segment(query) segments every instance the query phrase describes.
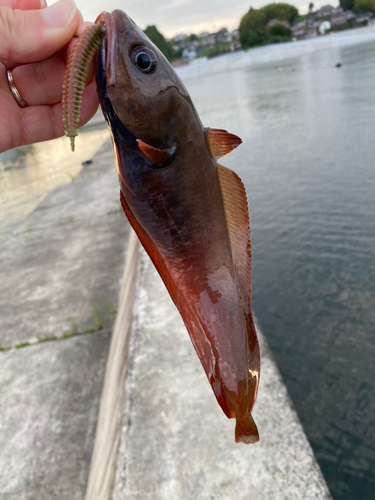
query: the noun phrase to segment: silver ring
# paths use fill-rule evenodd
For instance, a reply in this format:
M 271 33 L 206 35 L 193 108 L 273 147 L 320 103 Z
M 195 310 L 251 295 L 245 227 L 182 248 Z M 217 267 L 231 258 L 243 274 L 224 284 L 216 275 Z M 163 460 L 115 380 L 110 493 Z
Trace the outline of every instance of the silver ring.
M 19 106 L 19 107 L 24 108 L 28 106 L 21 96 L 15 84 L 12 72 L 12 70 L 7 70 L 6 74 L 9 86 L 11 92 L 13 97 Z

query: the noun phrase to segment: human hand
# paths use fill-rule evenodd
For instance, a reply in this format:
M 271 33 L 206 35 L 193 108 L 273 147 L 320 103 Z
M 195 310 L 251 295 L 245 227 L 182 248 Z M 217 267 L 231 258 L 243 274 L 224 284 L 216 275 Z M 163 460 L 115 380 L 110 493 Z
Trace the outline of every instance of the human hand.
M 46 6 L 45 0 L 0 0 L 0 152 L 23 145 L 49 140 L 64 135 L 64 129 L 62 118 L 62 88 L 67 60 L 75 42 L 74 35 L 80 35 L 87 25 L 71 0 L 61 0 L 50 7 Z M 83 96 L 80 125 L 86 123 L 96 112 L 98 105 L 95 82 L 91 81 L 86 87 Z M 6 75 L 7 69 L 12 69 L 15 85 L 28 107 L 20 108 L 10 91 Z M 93 78 L 92 68 L 87 81 Z

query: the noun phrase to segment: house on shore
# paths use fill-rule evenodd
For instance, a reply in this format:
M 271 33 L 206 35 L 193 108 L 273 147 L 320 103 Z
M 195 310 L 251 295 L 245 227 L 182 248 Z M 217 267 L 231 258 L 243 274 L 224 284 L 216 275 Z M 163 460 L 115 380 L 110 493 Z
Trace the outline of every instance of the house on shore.
M 292 34 L 294 40 L 300 40 L 312 38 L 319 35 L 323 35 L 331 30 L 335 31 L 336 30 L 345 29 L 373 23 L 375 20 L 374 14 L 372 12 L 356 14 L 350 10 L 344 11 L 341 7 L 335 8 L 330 5 L 326 5 L 315 12 L 309 15 L 302 21 L 295 25 L 291 28 Z
M 267 28 L 271 28 L 273 26 L 277 24 L 280 24 L 288 28 L 290 28 L 290 23 L 287 21 L 280 20 L 276 18 L 269 20 L 266 26 Z

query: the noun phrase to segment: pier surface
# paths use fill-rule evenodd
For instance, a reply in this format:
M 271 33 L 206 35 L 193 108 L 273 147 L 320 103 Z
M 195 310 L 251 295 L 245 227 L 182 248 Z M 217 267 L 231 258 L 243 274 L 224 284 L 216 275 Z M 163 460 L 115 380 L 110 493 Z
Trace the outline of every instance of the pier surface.
M 112 326 L 119 294 L 129 228 L 119 203 L 119 191 L 111 147 L 108 143 L 96 155 L 91 164 L 84 166 L 74 181 L 54 189 L 0 249 L 0 500 L 80 500 L 84 498 L 94 439 L 99 404 Z

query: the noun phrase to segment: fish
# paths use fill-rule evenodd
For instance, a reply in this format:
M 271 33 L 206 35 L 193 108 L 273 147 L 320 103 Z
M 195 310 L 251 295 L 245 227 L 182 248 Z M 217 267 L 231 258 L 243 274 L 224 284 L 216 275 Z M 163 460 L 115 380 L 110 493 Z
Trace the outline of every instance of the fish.
M 241 139 L 225 130 L 204 128 L 186 88 L 166 58 L 130 18 L 121 9 L 99 15 L 102 35 L 95 62 L 98 94 L 102 110 L 110 130 L 120 188 L 120 200 L 126 216 L 160 275 L 183 320 L 218 403 L 227 417 L 236 419 L 235 441 L 249 444 L 259 441 L 259 433 L 251 413 L 257 396 L 260 370 L 260 351 L 251 308 L 251 254 L 250 225 L 245 187 L 236 173 L 218 163 L 218 159 L 242 144 Z

